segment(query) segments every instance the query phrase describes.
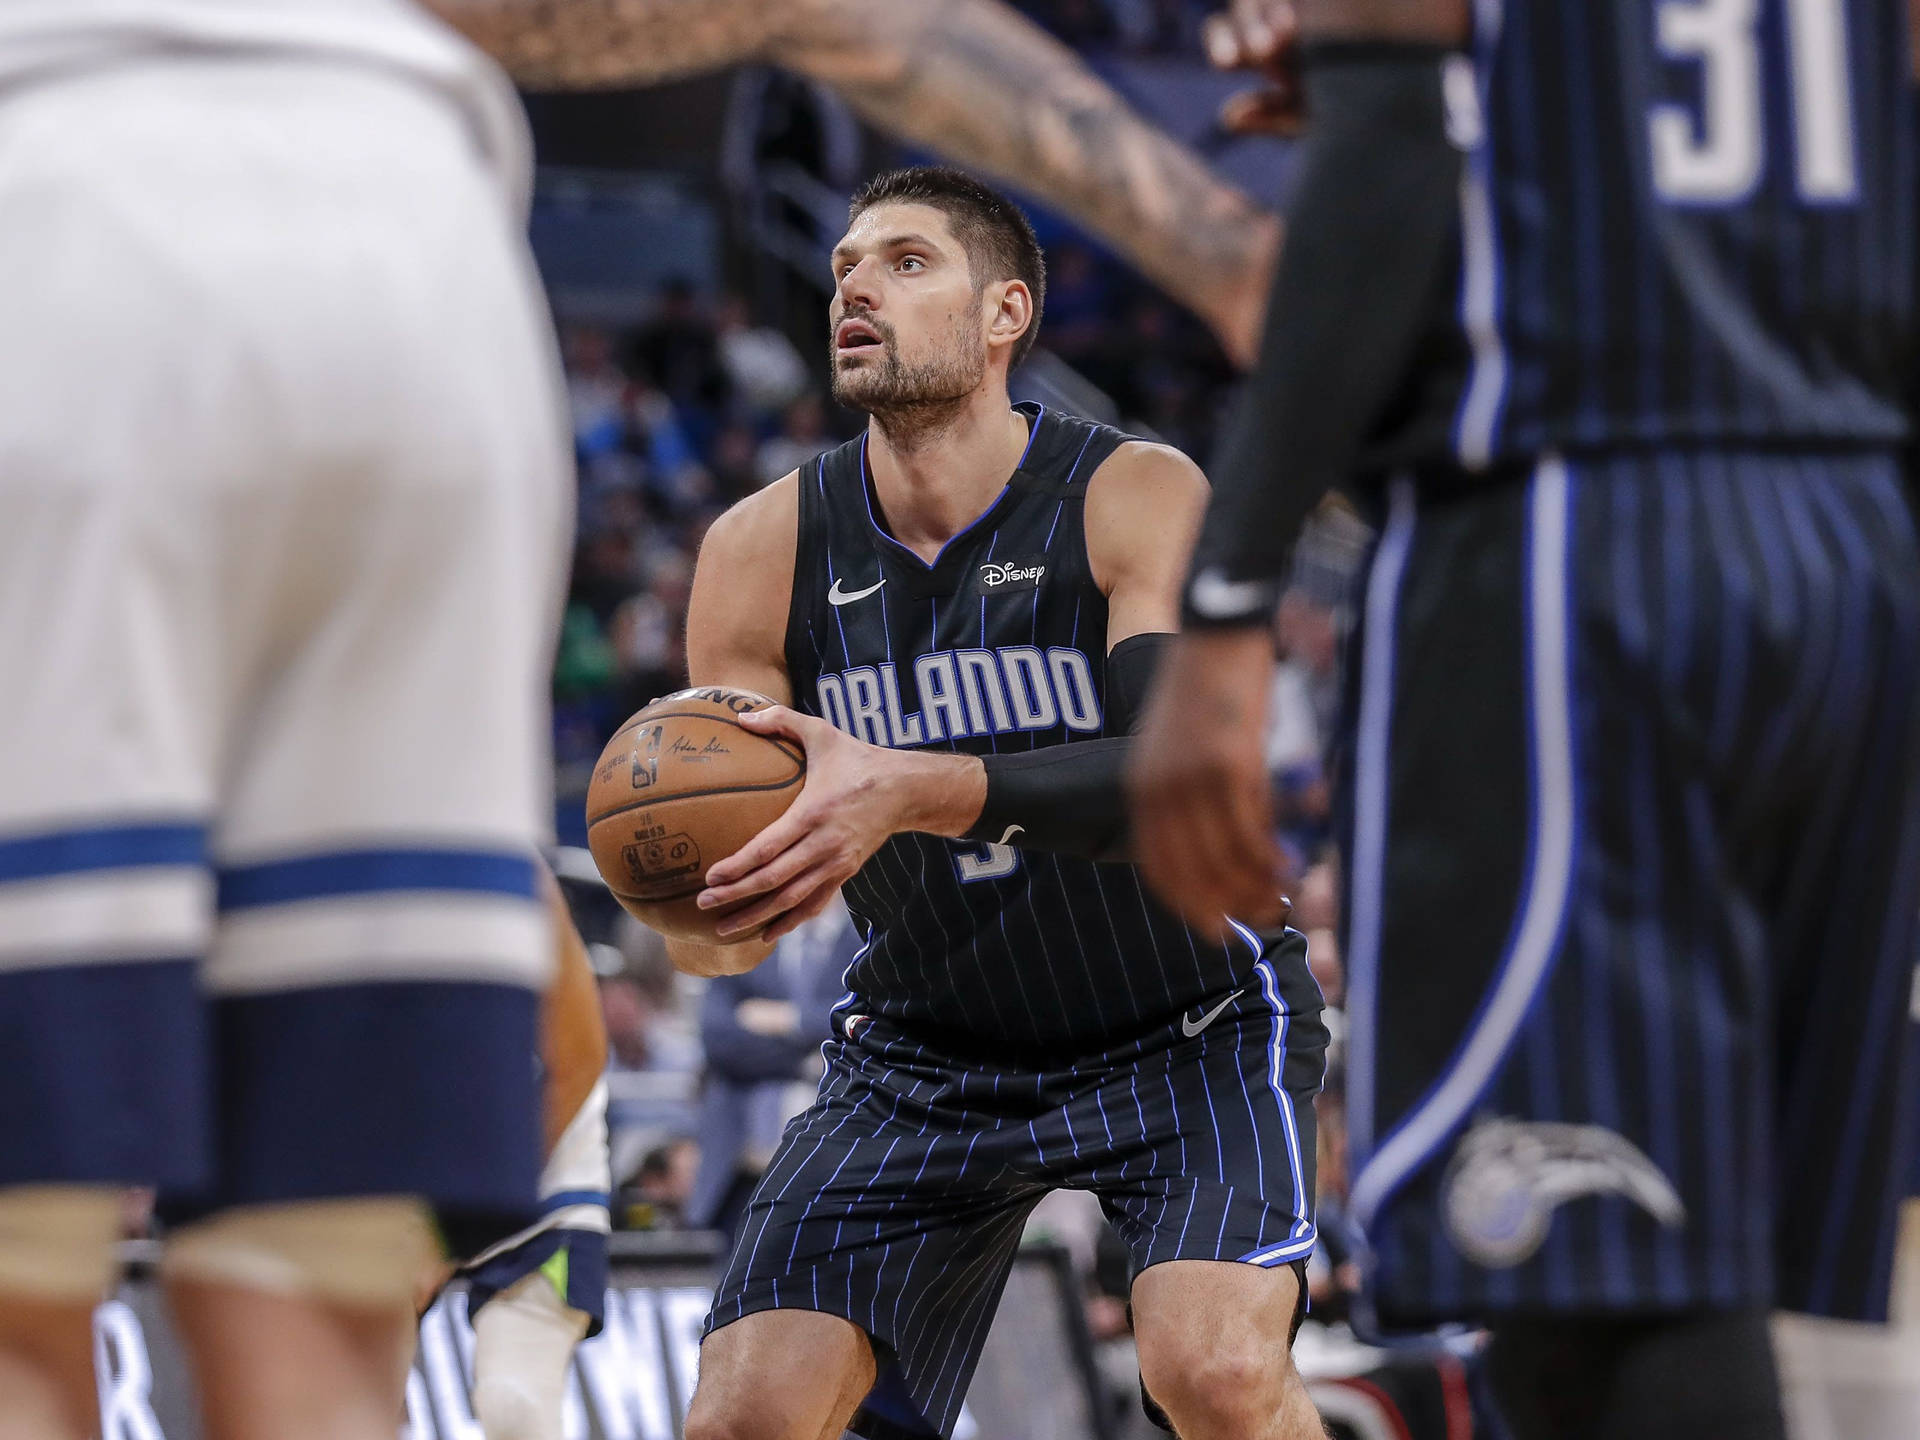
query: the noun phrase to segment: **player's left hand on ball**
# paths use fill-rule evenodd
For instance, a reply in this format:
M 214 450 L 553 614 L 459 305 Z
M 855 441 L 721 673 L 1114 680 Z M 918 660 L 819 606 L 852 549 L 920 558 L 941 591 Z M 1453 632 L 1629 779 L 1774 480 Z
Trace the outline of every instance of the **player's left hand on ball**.
M 710 868 L 697 904 L 705 910 L 756 900 L 721 924 L 717 934 L 726 943 L 754 938 L 774 940 L 824 911 L 841 885 L 854 874 L 894 830 L 892 806 L 881 779 L 889 752 L 852 738 L 823 720 L 777 705 L 741 714 L 740 724 L 756 733 L 786 737 L 803 745 L 808 768 L 802 791 L 788 811 L 735 853 Z
M 1219 938 L 1229 915 L 1258 927 L 1280 923 L 1285 915 L 1280 856 L 1272 831 L 1272 802 L 1264 756 L 1264 728 L 1273 668 L 1272 642 L 1265 628 L 1181 634 L 1163 663 L 1145 720 L 1128 762 L 1128 782 L 1135 860 L 1157 895 L 1198 931 Z

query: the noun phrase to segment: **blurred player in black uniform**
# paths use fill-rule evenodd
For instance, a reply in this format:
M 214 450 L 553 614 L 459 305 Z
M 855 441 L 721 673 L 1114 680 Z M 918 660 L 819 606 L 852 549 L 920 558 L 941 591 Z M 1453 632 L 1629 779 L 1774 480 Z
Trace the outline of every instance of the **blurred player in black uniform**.
M 1777 1436 L 1781 1427 L 1765 1321 L 1772 1304 L 1840 1318 L 1882 1318 L 1916 1087 L 1903 1024 L 1920 892 L 1920 569 L 1901 471 L 1903 368 L 1912 337 L 1915 178 L 1905 15 L 1894 0 L 1380 3 L 1303 4 L 1309 136 L 1252 404 L 1239 422 L 1186 592 L 1186 624 L 1137 759 L 1136 831 L 1148 874 L 1196 921 L 1272 886 L 1257 738 L 1270 658 L 1264 631 L 1298 518 L 1328 484 L 1351 481 L 1383 522 L 1353 662 L 1345 788 L 1354 1210 L 1371 1243 L 1368 1292 L 1383 1323 L 1489 1320 L 1492 1377 L 1519 1436 Z
M 708 873 L 707 903 L 733 906 L 717 948 L 670 942 L 675 965 L 701 974 L 739 972 L 764 960 L 771 940 L 827 906 L 840 886 L 864 936 L 834 1018 L 819 1101 L 793 1124 L 749 1205 L 710 1321 L 688 1435 L 789 1437 L 950 1435 L 1029 1210 L 1051 1188 L 1097 1192 L 1132 1255 L 1136 1329 L 1145 1384 L 1192 1440 L 1308 1439 L 1321 1429 L 1287 1356 L 1303 1298 L 1298 1271 L 1314 1245 L 1312 1107 L 1327 1040 L 1302 936 L 1284 928 L 1193 933 L 1149 898 L 1128 857 L 1119 775 L 1139 697 L 1176 616 L 1179 573 L 1204 501 L 1204 479 L 1180 453 L 1032 405 L 1010 406 L 1005 376 L 1033 340 L 1044 296 L 1044 265 L 1028 224 L 1007 201 L 958 172 L 914 169 L 880 177 L 860 193 L 832 262 L 835 394 L 873 416 L 866 434 L 781 480 L 716 522 L 701 553 L 689 617 L 689 660 L 696 683 L 747 685 L 785 703 L 741 722 L 806 744 L 807 786 L 788 814 Z M 1278 921 L 1277 891 L 1249 914 Z

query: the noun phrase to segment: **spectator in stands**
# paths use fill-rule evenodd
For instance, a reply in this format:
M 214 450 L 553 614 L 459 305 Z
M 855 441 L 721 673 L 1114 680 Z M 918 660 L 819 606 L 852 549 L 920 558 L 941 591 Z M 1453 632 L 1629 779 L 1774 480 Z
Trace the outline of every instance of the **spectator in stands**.
M 727 296 L 716 315 L 719 352 L 737 402 L 754 411 L 778 413 L 805 392 L 811 379 L 799 350 L 786 334 L 770 326 L 753 326 L 746 302 L 736 294 Z
M 681 1134 L 649 1151 L 642 1160 L 635 1175 L 624 1212 L 629 1228 L 667 1230 L 686 1227 L 685 1210 L 699 1162 L 700 1144 L 695 1138 Z
M 609 623 L 609 637 L 624 678 L 626 714 L 661 696 L 683 687 L 686 675 L 684 624 L 693 566 L 687 553 L 676 548 L 661 552 L 651 565 L 644 590 L 624 601 Z
M 758 444 L 752 429 L 745 423 L 734 421 L 726 425 L 716 434 L 709 463 L 718 499 L 723 505 L 731 505 L 761 487 L 756 468 Z
M 809 392 L 793 402 L 785 412 L 779 433 L 762 443 L 756 459 L 755 470 L 761 485 L 769 484 L 796 469 L 829 448 L 835 441 L 827 434 L 824 405 L 818 392 Z
M 692 286 L 682 277 L 668 280 L 659 290 L 653 315 L 634 337 L 632 352 L 638 372 L 681 407 L 717 416 L 725 408 L 731 393 L 731 380 L 721 360 L 716 324 L 703 310 Z
M 568 384 L 571 417 L 577 450 L 583 458 L 613 450 L 621 444 L 624 426 L 622 407 L 627 381 L 615 365 L 613 343 L 605 331 L 592 326 L 569 326 L 561 337 Z
M 625 974 L 600 979 L 600 997 L 608 1031 L 610 1069 L 634 1071 L 690 1071 L 698 1066 L 698 1049 L 663 1023 L 665 1006 L 633 977 Z

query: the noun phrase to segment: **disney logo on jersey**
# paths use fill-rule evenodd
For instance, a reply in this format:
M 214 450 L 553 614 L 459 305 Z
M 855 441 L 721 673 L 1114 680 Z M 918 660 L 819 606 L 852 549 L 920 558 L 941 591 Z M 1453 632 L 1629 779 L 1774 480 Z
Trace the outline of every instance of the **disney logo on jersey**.
M 977 580 L 977 588 L 984 593 L 1007 593 L 1036 590 L 1046 571 L 1046 565 L 1041 559 L 1003 563 L 990 562 L 980 565 Z
M 1490 1119 L 1476 1124 L 1460 1142 L 1443 1179 L 1444 1218 L 1450 1236 L 1468 1260 L 1493 1269 L 1519 1265 L 1537 1252 L 1543 1243 L 1556 1208 L 1584 1195 L 1619 1195 L 1644 1210 L 1665 1228 L 1677 1228 L 1686 1222 L 1686 1209 L 1670 1181 L 1639 1148 L 1617 1133 L 1596 1125 Z

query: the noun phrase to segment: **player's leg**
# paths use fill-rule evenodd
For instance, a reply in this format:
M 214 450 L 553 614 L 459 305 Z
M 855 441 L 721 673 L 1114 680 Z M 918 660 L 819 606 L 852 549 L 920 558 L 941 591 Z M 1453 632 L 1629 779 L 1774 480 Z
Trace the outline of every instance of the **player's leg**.
M 1325 1428 L 1291 1360 L 1291 1341 L 1303 1303 L 1300 1276 L 1293 1264 L 1267 1268 L 1229 1262 L 1176 1260 L 1143 1271 L 1131 1290 L 1141 1378 L 1148 1394 L 1163 1408 L 1182 1440 L 1321 1440 Z
M 218 736 L 211 596 L 217 548 L 187 480 L 199 466 L 189 407 L 182 399 L 183 343 L 203 314 L 197 285 L 181 283 L 152 236 L 122 222 L 120 206 L 132 181 L 97 106 L 98 85 L 63 79 L 10 94 L 0 106 L 0 452 L 0 858 L 0 1435 L 81 1436 L 95 1429 L 91 1312 L 111 1285 L 124 1184 L 203 1182 L 210 1152 L 205 1018 L 194 975 L 212 928 L 205 841 Z
M 551 1228 L 539 1229 L 466 1267 L 468 1312 L 476 1339 L 473 1363 L 473 1409 L 488 1440 L 560 1440 L 566 1375 L 578 1342 L 603 1326 L 609 1271 L 604 1109 L 604 1089 L 595 1090 L 602 1103 L 590 1107 L 585 1117 L 599 1130 L 598 1189 L 551 1190 L 553 1160 L 543 1181 L 543 1202 L 562 1206 L 544 1218 Z
M 93 1430 L 97 1404 L 93 1366 L 92 1315 L 112 1279 L 112 1249 L 122 1213 L 119 1191 L 73 1187 L 0 1188 L 0 1440 L 81 1440 Z
M 1306 1304 L 1301 1272 L 1317 1241 L 1312 1218 L 1316 1147 L 1314 1099 L 1322 1084 L 1327 1040 L 1318 993 L 1305 966 L 1305 937 L 1291 931 L 1264 943 L 1245 986 L 1220 1001 L 1207 1025 L 1190 1036 L 1180 1024 L 1111 1069 L 1097 1088 L 1079 1078 L 1063 1108 L 1035 1125 L 1044 1154 L 1072 1136 L 1074 1163 L 1058 1183 L 1095 1190 L 1129 1252 L 1134 1274 L 1131 1297 L 1143 1390 L 1185 1440 L 1320 1440 L 1324 1429 L 1291 1360 L 1291 1345 Z
M 474 1332 L 473 1408 L 488 1440 L 560 1440 L 566 1375 L 578 1341 L 602 1326 L 608 1277 L 610 1167 L 605 1069 L 606 1035 L 586 951 L 557 883 L 548 875 L 544 882 L 558 964 L 542 1004 L 541 1027 L 545 1161 L 538 1190 L 542 1215 L 535 1228 L 464 1266 L 468 1275 L 468 1311 Z
M 586 1333 L 592 1317 L 568 1305 L 547 1275 L 535 1271 L 504 1290 L 471 1318 L 475 1339 L 472 1405 L 486 1440 L 562 1440 L 562 1410 L 567 1372 L 576 1346 Z
M 1664 1413 L 1735 1436 L 1779 1434 L 1777 1387 L 1762 1316 L 1770 1295 L 1769 995 L 1765 941 L 1733 876 L 1740 839 L 1715 797 L 1759 792 L 1742 759 L 1758 704 L 1779 679 L 1778 610 L 1789 598 L 1765 547 L 1784 538 L 1738 514 L 1741 493 L 1704 465 L 1655 458 L 1566 464 L 1548 458 L 1524 484 L 1467 501 L 1415 505 L 1403 491 L 1370 583 L 1360 676 L 1349 934 L 1356 1212 L 1372 1242 L 1369 1295 L 1382 1319 L 1405 1326 L 1484 1316 L 1500 1336 L 1498 1378 L 1522 1435 L 1651 1433 Z M 1568 1389 L 1590 1397 L 1573 1415 L 1538 1409 Z M 1709 1375 L 1740 1383 L 1740 1393 L 1694 1383 Z
M 945 1063 L 876 1020 L 861 1026 L 858 1041 L 830 1040 L 820 1099 L 787 1133 L 749 1203 L 711 1310 L 688 1427 L 690 1440 L 816 1440 L 837 1435 L 856 1411 L 883 1428 L 951 1434 L 1029 1213 L 1043 1189 L 1015 1168 L 1032 1157 L 1025 1125 L 994 1126 L 996 1090 L 1033 1094 L 1036 1077 Z
M 1881 1322 L 1886 1316 L 1899 1218 L 1920 1125 L 1920 1078 L 1909 1019 L 1920 930 L 1920 579 L 1920 566 L 1902 476 L 1889 458 L 1803 460 L 1777 487 L 1818 578 L 1800 652 L 1816 702 L 1781 707 L 1779 752 L 1768 789 L 1780 793 L 1753 884 L 1776 962 L 1779 1108 L 1775 1136 L 1779 1199 L 1776 1258 L 1781 1308 L 1843 1320 Z
M 413 1332 L 410 1279 L 438 1250 L 426 1208 L 415 1200 L 360 1200 L 230 1208 L 185 1229 L 170 1244 L 165 1262 L 168 1296 L 179 1332 L 192 1357 L 208 1440 L 316 1440 L 385 1436 L 400 1410 Z
M 848 1428 L 875 1381 L 876 1365 L 871 1340 L 856 1324 L 839 1316 L 810 1310 L 786 1309 L 755 1312 L 710 1334 L 702 1344 L 698 1383 L 684 1428 L 685 1440 L 834 1440 Z
M 233 707 L 214 853 L 220 867 L 219 934 L 202 976 L 216 1021 L 222 1167 L 164 1261 L 212 1435 L 285 1437 L 295 1422 L 331 1439 L 390 1436 L 411 1339 L 413 1283 L 444 1233 L 463 1249 L 526 1223 L 538 1168 L 538 1099 L 531 1070 L 539 989 L 552 959 L 532 850 L 550 818 L 542 685 L 565 511 L 565 452 L 543 307 L 462 116 L 428 92 L 370 71 L 289 62 L 193 67 L 179 107 L 148 118 L 152 145 L 194 159 L 193 130 L 233 138 L 218 167 L 170 161 L 174 209 L 208 216 L 194 251 L 219 272 L 217 325 L 235 352 L 227 462 L 207 477 L 225 530 L 223 682 Z
M 1763 1306 L 1770 1269 L 1759 1242 L 1771 1166 L 1764 1144 L 1765 970 L 1740 899 L 1727 893 L 1696 715 L 1733 711 L 1713 690 L 1728 673 L 1716 631 L 1755 625 L 1750 580 L 1742 610 L 1726 598 L 1719 547 L 1744 542 L 1747 532 L 1713 518 L 1690 471 L 1650 460 L 1572 464 L 1549 456 L 1517 483 L 1465 501 L 1420 503 L 1402 489 L 1369 582 L 1360 682 L 1349 883 L 1350 1052 L 1348 1105 L 1355 1157 L 1353 1209 L 1372 1241 L 1371 1292 L 1384 1321 L 1414 1325 L 1516 1310 L 1567 1314 Z
M 1852 645 L 1808 643 L 1808 653 L 1859 669 L 1847 681 L 1826 687 L 1830 703 L 1807 711 L 1792 749 L 1813 784 L 1764 890 L 1781 960 L 1781 1072 L 1779 1273 L 1782 1310 L 1773 1323 L 1788 1420 L 1796 1440 L 1884 1440 L 1920 1433 L 1920 1346 L 1912 1318 L 1881 1325 L 1897 1264 L 1900 1196 L 1913 1188 L 1920 1127 L 1920 1070 L 1915 1070 L 1915 1028 L 1903 1018 L 1920 999 L 1911 971 L 1920 875 L 1920 752 L 1914 656 L 1920 653 L 1920 606 L 1910 520 L 1897 478 L 1885 461 L 1808 462 L 1789 496 L 1811 521 L 1798 532 L 1834 579 L 1818 594 Z M 1909 1248 L 1920 1233 L 1909 1218 Z

